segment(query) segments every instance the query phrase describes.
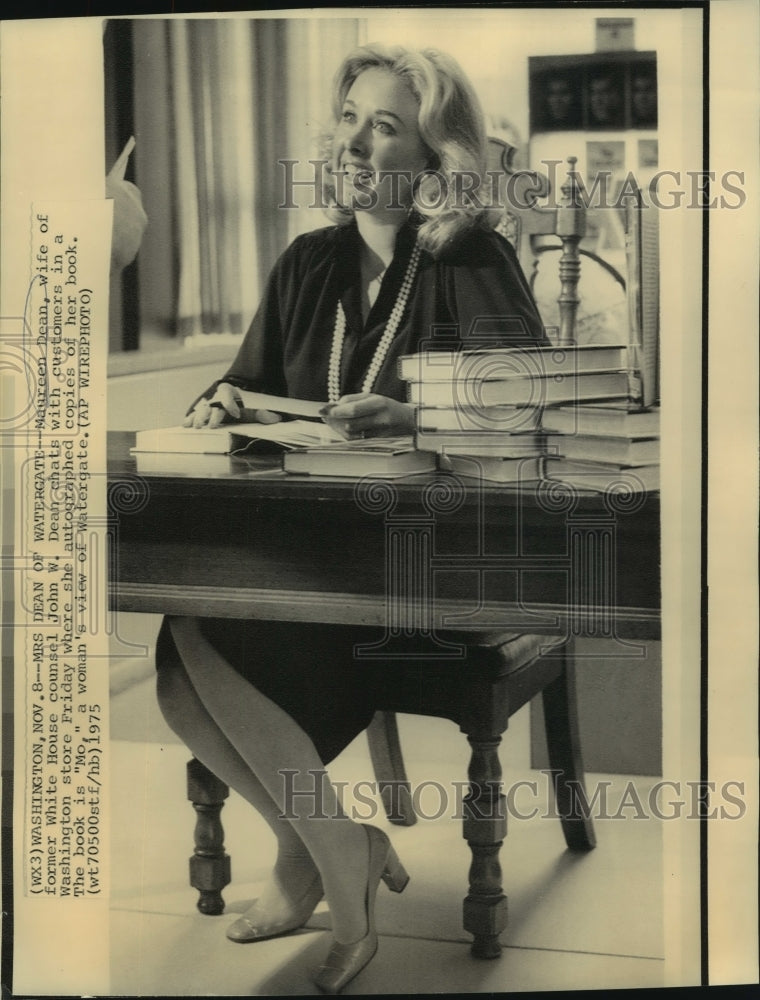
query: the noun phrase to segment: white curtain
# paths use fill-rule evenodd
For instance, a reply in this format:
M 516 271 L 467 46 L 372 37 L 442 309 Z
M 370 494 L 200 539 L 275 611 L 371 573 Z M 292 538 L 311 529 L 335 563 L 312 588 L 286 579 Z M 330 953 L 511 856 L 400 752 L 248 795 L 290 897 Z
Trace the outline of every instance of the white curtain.
M 322 211 L 306 208 L 312 199 L 306 189 L 297 189 L 298 209 L 283 209 L 283 159 L 297 160 L 296 177 L 307 178 L 312 170 L 307 161 L 318 156 L 316 138 L 329 119 L 330 80 L 342 57 L 358 43 L 360 24 L 355 18 L 241 19 L 215 18 L 136 22 L 134 38 L 136 77 L 135 129 L 150 139 L 146 144 L 137 133 L 139 157 L 138 179 L 153 228 L 141 251 L 141 283 L 147 312 L 172 308 L 173 314 L 164 325 L 184 337 L 243 333 L 256 307 L 263 282 L 278 256 L 296 234 L 328 223 Z

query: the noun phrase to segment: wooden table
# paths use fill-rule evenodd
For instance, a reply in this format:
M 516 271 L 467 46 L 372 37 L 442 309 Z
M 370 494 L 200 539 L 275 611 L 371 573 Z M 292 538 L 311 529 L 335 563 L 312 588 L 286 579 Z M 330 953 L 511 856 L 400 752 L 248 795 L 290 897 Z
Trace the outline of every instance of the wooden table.
M 555 637 L 563 643 L 579 635 L 619 641 L 658 639 L 660 630 L 659 543 L 659 497 L 657 493 L 610 496 L 553 489 L 542 483 L 518 487 L 490 486 L 444 474 L 376 482 L 287 476 L 264 459 L 241 460 L 218 456 L 153 456 L 138 466 L 129 451 L 133 434 L 109 434 L 109 516 L 113 555 L 110 591 L 111 608 L 123 611 L 384 626 L 384 654 L 408 660 L 403 638 L 411 630 L 440 639 L 442 660 L 475 633 L 512 632 Z M 229 858 L 224 854 L 219 813 L 227 789 L 191 761 L 188 792 L 198 814 L 194 879 L 204 912 L 221 912 L 221 889 L 229 880 Z M 494 918 L 494 903 L 504 903 L 497 854 L 504 834 L 495 827 L 490 839 L 479 834 L 481 861 L 474 846 L 465 924 L 475 935 L 476 954 L 497 954 L 499 933 L 507 914 Z M 499 771 L 497 749 L 503 727 L 480 742 L 462 726 L 472 744 L 471 789 L 492 788 Z
M 614 498 L 595 493 L 571 494 L 532 484 L 524 488 L 488 486 L 446 475 L 377 482 L 291 476 L 255 463 L 221 456 L 188 456 L 189 473 L 139 472 L 129 450 L 133 435 L 109 433 L 109 513 L 116 555 L 110 586 L 112 608 L 126 611 L 378 625 L 386 624 L 390 604 L 403 595 L 409 613 L 434 628 L 505 628 L 555 634 L 657 638 L 659 633 L 659 494 Z M 405 583 L 397 579 L 402 565 L 407 569 L 417 575 Z M 172 465 L 183 464 L 183 456 L 172 456 Z M 396 552 L 394 567 L 385 553 Z

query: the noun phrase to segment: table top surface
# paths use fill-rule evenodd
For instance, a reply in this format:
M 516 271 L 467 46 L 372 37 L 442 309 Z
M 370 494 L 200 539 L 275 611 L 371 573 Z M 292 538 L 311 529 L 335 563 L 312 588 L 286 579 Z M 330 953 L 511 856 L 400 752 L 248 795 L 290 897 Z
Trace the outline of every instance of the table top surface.
M 278 455 L 249 456 L 160 454 L 136 455 L 132 451 L 135 433 L 120 431 L 108 433 L 108 477 L 111 484 L 134 481 L 136 476 L 149 481 L 153 497 L 233 498 L 240 497 L 301 502 L 312 500 L 329 500 L 355 503 L 357 484 L 370 488 L 374 480 L 366 478 L 295 475 L 283 472 Z M 443 504 L 446 491 L 456 491 L 462 506 L 507 507 L 521 506 L 557 513 L 571 506 L 573 510 L 610 511 L 619 514 L 643 514 L 656 528 L 659 516 L 659 493 L 655 491 L 621 497 L 589 490 L 567 492 L 556 483 L 533 481 L 521 484 L 500 484 L 443 472 L 390 478 L 376 477 L 375 484 L 390 485 L 401 503 L 418 501 L 423 490 L 440 490 Z
M 429 474 L 388 481 L 299 476 L 284 473 L 277 458 L 242 459 L 216 455 L 150 455 L 150 471 L 144 471 L 130 450 L 135 435 L 121 432 L 108 434 L 109 507 L 118 555 L 112 587 L 114 605 L 126 610 L 236 617 L 250 616 L 373 624 L 386 620 L 388 540 L 428 537 L 430 570 L 434 575 L 437 608 L 494 608 L 501 622 L 503 606 L 515 610 L 523 631 L 526 619 L 534 632 L 537 613 L 553 621 L 577 607 L 589 617 L 614 610 L 618 621 L 630 623 L 631 634 L 655 634 L 659 615 L 660 513 L 657 492 L 616 499 L 598 492 L 552 491 L 552 484 L 490 485 L 445 474 Z M 584 552 L 604 566 L 579 580 L 572 568 Z M 610 593 L 596 594 L 603 582 Z

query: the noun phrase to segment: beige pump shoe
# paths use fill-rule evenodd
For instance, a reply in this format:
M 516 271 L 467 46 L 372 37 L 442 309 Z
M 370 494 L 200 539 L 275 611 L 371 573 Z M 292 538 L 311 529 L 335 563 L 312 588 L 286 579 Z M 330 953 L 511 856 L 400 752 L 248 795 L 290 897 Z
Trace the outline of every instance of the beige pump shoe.
M 337 994 L 369 963 L 376 953 L 378 946 L 374 909 L 377 890 L 381 878 L 393 892 L 401 892 L 407 885 L 409 878 L 388 838 L 384 832 L 369 825 L 363 825 L 369 841 L 369 862 L 366 901 L 368 932 L 365 937 L 351 944 L 333 943 L 324 963 L 313 976 L 313 983 L 325 994 Z
M 226 936 L 231 940 L 238 943 L 245 943 L 263 940 L 287 934 L 303 926 L 311 916 L 324 894 L 320 876 L 317 874 L 300 899 L 295 902 L 287 918 L 278 922 L 272 922 L 266 911 L 258 907 L 257 902 L 227 929 Z

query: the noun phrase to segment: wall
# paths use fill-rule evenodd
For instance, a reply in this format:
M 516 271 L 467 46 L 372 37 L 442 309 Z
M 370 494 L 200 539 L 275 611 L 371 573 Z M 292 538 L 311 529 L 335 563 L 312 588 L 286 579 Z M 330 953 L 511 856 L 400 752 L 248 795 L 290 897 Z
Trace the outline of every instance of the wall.
M 658 776 L 662 774 L 662 748 L 661 645 L 656 642 L 645 643 L 638 656 L 621 656 L 614 642 L 607 640 L 576 639 L 575 644 L 576 680 L 578 695 L 579 724 L 584 762 L 587 771 L 595 773 L 619 773 Z M 531 705 L 531 767 L 548 768 L 541 699 L 536 697 Z
M 108 378 L 108 426 L 110 430 L 133 431 L 157 427 L 166 427 L 180 423 L 187 409 L 194 399 L 221 374 L 226 366 L 218 364 L 207 364 L 175 368 L 161 369 Z
M 666 96 L 671 87 L 680 89 L 681 81 L 675 63 L 682 56 L 684 27 L 683 12 L 675 10 L 596 10 L 550 9 L 405 11 L 391 15 L 370 15 L 367 19 L 367 40 L 418 48 L 435 47 L 454 56 L 472 81 L 488 116 L 508 118 L 524 140 L 528 140 L 528 56 L 563 55 L 595 52 L 595 21 L 597 17 L 635 17 L 635 48 L 658 51 L 658 68 L 664 69 L 658 79 L 661 95 Z

